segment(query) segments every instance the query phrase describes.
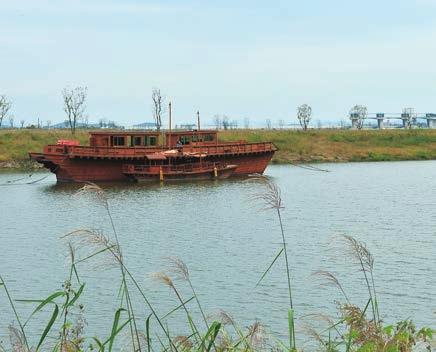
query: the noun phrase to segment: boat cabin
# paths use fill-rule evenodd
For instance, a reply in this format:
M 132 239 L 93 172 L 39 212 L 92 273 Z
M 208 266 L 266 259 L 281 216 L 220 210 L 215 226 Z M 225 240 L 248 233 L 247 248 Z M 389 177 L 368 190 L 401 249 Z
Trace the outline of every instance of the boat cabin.
M 175 147 L 179 145 L 184 145 L 207 144 L 217 144 L 217 130 L 192 130 L 190 131 L 166 131 L 165 135 L 167 146 L 171 147 Z
M 150 131 L 145 132 L 137 131 L 96 131 L 90 133 L 90 146 L 97 147 L 157 147 L 159 143 L 160 132 Z

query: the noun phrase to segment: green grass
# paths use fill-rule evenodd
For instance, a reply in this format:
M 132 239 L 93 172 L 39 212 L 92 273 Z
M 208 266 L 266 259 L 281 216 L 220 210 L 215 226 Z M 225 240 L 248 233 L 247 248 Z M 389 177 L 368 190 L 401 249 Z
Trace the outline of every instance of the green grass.
M 359 131 L 347 130 L 335 130 L 311 130 L 307 131 L 283 130 L 245 130 L 225 131 L 221 132 L 221 138 L 226 141 L 244 140 L 251 142 L 273 141 L 279 149 L 273 159 L 273 163 L 312 162 L 374 161 L 415 160 L 427 160 L 436 159 L 436 130 L 363 130 Z
M 307 131 L 289 130 L 239 130 L 220 131 L 219 138 L 223 141 L 239 141 L 256 142 L 271 141 L 280 149 L 273 157 L 272 163 L 319 162 L 374 161 L 415 160 L 431 160 L 436 159 L 436 129 L 394 130 L 363 130 L 359 131 L 345 130 L 311 130 Z M 0 130 L 0 167 L 14 167 L 19 168 L 28 164 L 28 151 L 41 151 L 45 145 L 55 143 L 59 139 L 73 138 L 68 130 L 57 130 L 17 129 L 15 130 Z M 83 130 L 77 130 L 75 138 L 85 145 L 88 143 L 88 132 Z
M 27 129 L 16 129 L 14 130 L 0 130 L 0 165 L 16 167 L 28 166 L 29 157 L 28 156 L 28 152 L 40 152 L 45 145 L 55 143 L 59 139 L 73 138 L 68 130 L 49 130 Z M 77 139 L 83 144 L 87 143 L 88 140 L 88 136 L 87 132 L 79 131 L 74 138 Z

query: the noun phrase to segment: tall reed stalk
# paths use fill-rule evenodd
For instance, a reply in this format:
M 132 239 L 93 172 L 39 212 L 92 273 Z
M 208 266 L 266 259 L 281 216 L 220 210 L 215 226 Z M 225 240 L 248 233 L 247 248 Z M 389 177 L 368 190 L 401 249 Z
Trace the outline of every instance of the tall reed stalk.
M 289 305 L 288 316 L 289 338 L 289 348 L 291 352 L 296 350 L 295 321 L 295 319 L 293 306 L 291 278 L 287 247 L 281 211 L 284 207 L 281 196 L 281 192 L 278 186 L 273 182 L 265 178 L 265 190 L 257 195 L 256 198 L 262 201 L 265 205 L 265 209 L 271 209 L 275 211 L 279 222 L 282 243 L 282 247 L 270 265 L 259 280 L 257 284 L 258 285 L 266 275 L 271 268 L 282 253 L 284 254 L 285 262 L 285 267 L 288 290 Z
M 351 256 L 359 267 L 364 277 L 369 296 L 373 318 L 374 323 L 378 326 L 380 322 L 380 320 L 378 304 L 374 278 L 373 274 L 374 266 L 374 258 L 364 243 L 357 240 L 351 236 L 345 235 L 343 236 L 345 241 L 348 246 Z
M 190 275 L 189 270 L 187 266 L 180 258 L 174 257 L 168 257 L 167 260 L 171 265 L 171 269 L 180 279 L 185 280 L 188 284 L 199 309 L 204 322 L 207 329 L 209 329 L 209 325 L 205 314 L 193 284 Z

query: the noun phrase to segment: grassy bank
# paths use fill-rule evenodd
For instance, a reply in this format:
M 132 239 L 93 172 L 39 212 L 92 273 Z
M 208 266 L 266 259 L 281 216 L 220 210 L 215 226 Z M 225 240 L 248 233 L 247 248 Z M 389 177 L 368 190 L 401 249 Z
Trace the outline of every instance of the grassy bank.
M 436 159 L 436 130 L 365 130 L 361 131 L 341 130 L 311 130 L 306 132 L 291 130 L 230 130 L 219 133 L 222 141 L 233 141 L 244 140 L 251 142 L 273 141 L 280 149 L 273 158 L 273 163 L 309 162 L 379 161 L 404 160 L 425 160 Z M 0 168 L 21 168 L 29 166 L 27 152 L 32 151 L 40 151 L 45 144 L 55 143 L 58 139 L 71 138 L 69 130 L 17 130 L 0 130 Z M 79 140 L 83 144 L 87 144 L 88 138 L 88 131 L 79 130 L 74 138 Z
M 335 162 L 358 161 L 383 161 L 406 160 L 425 160 L 436 159 L 436 130 L 363 130 L 359 131 L 345 130 L 317 130 L 303 131 L 275 130 L 271 131 L 261 130 L 235 130 L 222 132 L 222 139 L 228 141 L 234 141 L 242 139 L 252 142 L 271 141 L 275 143 L 279 149 L 273 159 L 273 163 L 306 162 Z
M 34 163 L 29 160 L 28 153 L 29 151 L 38 152 L 42 151 L 45 145 L 55 143 L 59 139 L 71 139 L 72 137 L 69 130 L 49 130 L 27 129 L 17 129 L 13 130 L 0 130 L 0 169 L 25 169 L 38 167 L 38 164 Z M 88 133 L 85 131 L 78 131 L 74 139 L 80 140 L 81 144 L 88 144 Z

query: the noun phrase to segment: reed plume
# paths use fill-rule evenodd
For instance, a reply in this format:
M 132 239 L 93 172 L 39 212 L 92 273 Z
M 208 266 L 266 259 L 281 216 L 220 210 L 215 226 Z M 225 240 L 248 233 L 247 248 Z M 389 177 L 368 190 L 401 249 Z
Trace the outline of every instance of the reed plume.
M 200 335 L 199 331 L 196 326 L 186 305 L 186 303 L 183 299 L 180 293 L 175 286 L 173 281 L 166 273 L 162 272 L 157 272 L 152 274 L 152 277 L 157 281 L 158 281 L 171 288 L 174 292 L 185 312 L 189 323 L 192 329 L 195 339 L 197 339 Z
M 156 273 L 152 273 L 152 278 L 157 281 L 162 283 L 167 286 L 171 288 L 174 288 L 174 285 L 172 280 L 168 275 L 163 272 L 154 272 Z
M 251 349 L 256 350 L 260 350 L 264 348 L 266 341 L 266 332 L 264 327 L 259 321 L 255 321 L 253 324 L 248 327 L 249 345 Z
M 194 297 L 201 314 L 204 322 L 207 329 L 209 329 L 209 325 L 204 311 L 199 299 L 197 293 L 191 280 L 189 270 L 187 266 L 180 258 L 176 257 L 168 257 L 166 258 L 170 266 L 170 270 L 179 278 L 186 281 L 188 284 Z
M 189 351 L 193 350 L 194 345 L 193 344 L 190 340 L 188 336 L 178 335 L 180 336 L 176 336 L 173 340 L 173 343 L 182 351 Z
M 91 182 L 86 182 L 86 184 L 75 192 L 75 196 L 82 196 L 95 195 L 97 200 L 106 208 L 109 208 L 109 205 L 107 196 L 104 190 L 96 184 Z
M 217 319 L 225 326 L 226 325 L 231 325 L 235 324 L 235 322 L 233 318 L 230 314 L 223 310 L 219 310 L 217 314 L 216 315 Z
M 16 328 L 11 325 L 8 327 L 9 333 L 9 337 L 12 350 L 12 352 L 32 352 L 32 350 L 28 347 L 27 342 L 25 336 L 21 330 Z
M 374 277 L 373 273 L 374 267 L 374 258 L 367 247 L 366 244 L 357 240 L 353 237 L 348 235 L 343 236 L 349 253 L 354 260 L 363 274 L 369 295 L 373 317 L 376 326 L 379 324 L 380 320 L 376 290 Z
M 326 282 L 332 284 L 338 288 L 341 292 L 348 303 L 350 302 L 350 301 L 345 291 L 336 276 L 332 273 L 328 271 L 320 270 L 313 273 L 312 272 L 312 276 L 318 277 L 322 279 L 326 280 Z

